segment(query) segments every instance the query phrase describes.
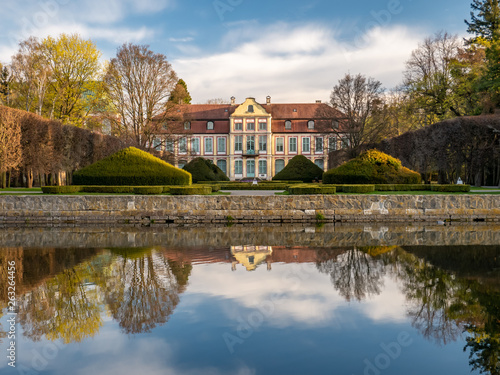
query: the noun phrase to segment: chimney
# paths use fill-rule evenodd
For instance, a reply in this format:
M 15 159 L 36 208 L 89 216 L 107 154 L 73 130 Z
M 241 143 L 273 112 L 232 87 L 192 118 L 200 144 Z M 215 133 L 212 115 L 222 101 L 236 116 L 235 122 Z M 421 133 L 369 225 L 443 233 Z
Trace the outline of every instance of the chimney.
M 316 100 L 316 104 L 320 104 L 323 102 L 320 100 Z
M 271 103 L 271 96 L 267 96 L 266 99 L 266 105 L 270 105 Z
M 235 102 L 235 98 L 233 95 L 230 99 L 231 101 L 231 105 L 235 106 L 233 105 L 237 104 Z

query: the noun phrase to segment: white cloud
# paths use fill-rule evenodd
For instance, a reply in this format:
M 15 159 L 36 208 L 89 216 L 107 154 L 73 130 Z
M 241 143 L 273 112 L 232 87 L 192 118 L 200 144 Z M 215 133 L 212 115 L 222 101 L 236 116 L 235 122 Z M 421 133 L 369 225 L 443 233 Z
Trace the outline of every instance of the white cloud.
M 341 41 L 339 36 L 327 26 L 305 25 L 293 27 L 283 23 L 273 26 L 263 27 L 250 22 L 229 30 L 221 43 L 225 50 L 221 52 L 177 59 L 173 63 L 177 73 L 185 79 L 196 102 L 202 102 L 214 97 L 228 98 L 234 95 L 240 103 L 246 96 L 253 96 L 262 101 L 270 94 L 275 102 L 312 102 L 317 99 L 328 100 L 332 88 L 346 72 L 365 74 L 381 81 L 386 88 L 392 88 L 400 82 L 404 64 L 423 36 L 402 26 L 396 26 L 389 28 L 373 28 L 354 44 Z
M 171 42 L 178 43 L 184 43 L 191 42 L 195 39 L 192 37 L 184 37 L 182 38 L 169 38 L 170 43 Z

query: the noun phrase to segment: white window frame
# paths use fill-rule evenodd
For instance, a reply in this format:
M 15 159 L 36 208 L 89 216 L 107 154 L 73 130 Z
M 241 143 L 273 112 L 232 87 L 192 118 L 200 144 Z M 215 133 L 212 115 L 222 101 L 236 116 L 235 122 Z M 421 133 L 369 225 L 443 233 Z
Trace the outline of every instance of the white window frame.
M 227 142 L 225 137 L 217 137 L 217 154 L 219 155 L 223 154 L 224 156 L 227 152 Z M 220 141 L 223 141 L 223 146 L 221 151 L 221 149 L 220 144 L 221 146 Z
M 311 138 L 309 137 L 303 137 L 302 140 L 302 153 L 305 154 L 310 154 L 311 150 Z M 306 143 L 307 144 L 307 151 L 306 148 L 304 147 Z M 307 143 L 304 142 L 307 141 Z
M 284 137 L 277 137 L 276 140 L 276 153 L 279 154 L 284 154 L 285 147 L 284 144 Z M 281 147 L 281 150 L 278 148 Z M 279 144 L 280 142 L 281 144 L 281 145 Z
M 297 154 L 298 150 L 297 137 L 289 137 L 288 140 L 288 153 L 291 154 Z M 294 150 L 292 150 L 292 140 L 294 140 Z
M 205 137 L 204 140 L 204 154 L 207 155 L 212 155 L 214 154 L 213 149 L 213 144 L 214 142 L 213 137 Z M 210 144 L 211 151 L 207 151 L 208 147 L 206 147 Z M 209 143 L 206 142 L 210 141 L 209 142 Z
M 234 137 L 234 150 L 235 154 L 242 154 L 243 150 L 243 137 L 242 135 L 238 135 Z M 240 146 L 238 150 L 237 145 L 239 145 Z

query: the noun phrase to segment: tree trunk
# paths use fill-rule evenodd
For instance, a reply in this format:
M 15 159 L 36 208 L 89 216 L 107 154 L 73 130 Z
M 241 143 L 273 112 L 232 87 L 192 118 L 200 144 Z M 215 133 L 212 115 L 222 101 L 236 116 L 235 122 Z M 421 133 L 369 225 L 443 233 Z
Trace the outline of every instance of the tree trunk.
M 32 188 L 33 186 L 33 171 L 30 169 L 29 169 L 26 177 L 27 183 L 27 188 Z
M 7 185 L 7 183 L 6 178 L 7 174 L 6 172 L 2 172 L 1 175 L 0 184 L 0 188 L 5 189 Z
M 12 171 L 10 168 L 7 172 L 7 187 L 10 188 L 11 186 L 11 175 Z

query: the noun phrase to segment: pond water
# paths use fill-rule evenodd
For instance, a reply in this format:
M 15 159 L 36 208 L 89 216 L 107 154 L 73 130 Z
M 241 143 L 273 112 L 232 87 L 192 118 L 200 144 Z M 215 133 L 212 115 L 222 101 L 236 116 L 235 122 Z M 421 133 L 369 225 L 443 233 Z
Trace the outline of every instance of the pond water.
M 412 374 L 500 374 L 500 227 L 493 225 L 443 226 L 392 226 L 261 227 L 121 228 L 0 228 L 0 374 L 7 374 L 308 374 L 351 375 Z M 16 309 L 8 313 L 9 275 L 15 283 Z M 15 272 L 9 273 L 8 267 L 15 264 Z

